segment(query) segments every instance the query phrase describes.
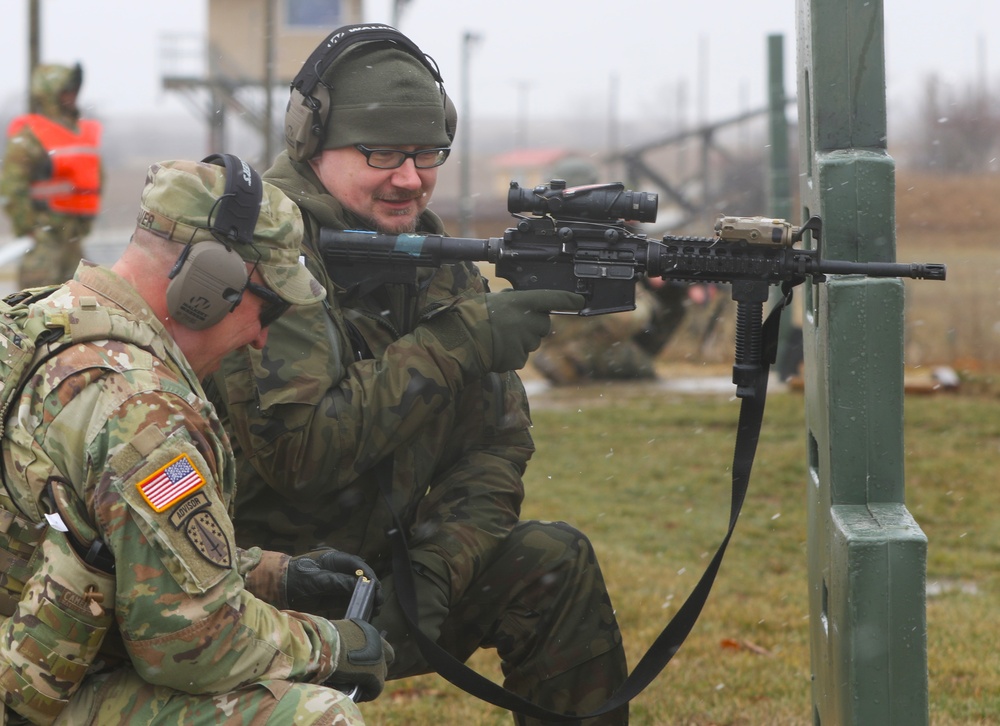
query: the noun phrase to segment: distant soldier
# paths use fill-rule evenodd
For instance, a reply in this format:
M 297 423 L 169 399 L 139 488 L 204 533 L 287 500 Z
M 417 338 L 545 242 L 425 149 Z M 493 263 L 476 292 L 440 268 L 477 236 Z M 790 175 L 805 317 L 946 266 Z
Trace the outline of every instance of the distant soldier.
M 552 330 L 531 358 L 532 365 L 553 385 L 572 385 L 589 380 L 639 380 L 656 378 L 655 360 L 685 318 L 688 286 L 662 280 L 644 278 L 636 287 L 636 308 L 632 311 L 590 317 L 570 316 L 553 316 Z M 599 183 L 597 169 L 590 161 L 576 157 L 568 157 L 554 164 L 550 176 L 567 182 L 570 187 Z
M 636 287 L 636 310 L 590 317 L 569 316 L 553 317 L 552 331 L 531 358 L 532 365 L 553 385 L 573 385 L 590 380 L 651 380 L 657 378 L 656 359 L 683 321 L 686 312 L 687 286 L 657 279 L 641 281 Z
M 242 346 L 263 347 L 270 324 L 290 307 L 323 300 L 324 289 L 298 261 L 303 226 L 297 206 L 236 157 L 226 156 L 222 165 L 184 161 L 161 162 L 150 167 L 132 240 L 110 269 L 83 261 L 71 282 L 19 295 L 20 338 L 38 341 L 31 374 L 15 398 L 4 388 L 3 481 L 0 498 L 0 723 L 134 724 L 212 726 L 353 725 L 363 723 L 356 704 L 338 688 L 358 688 L 358 700 L 371 700 L 381 692 L 391 652 L 369 622 L 309 616 L 297 610 L 317 607 L 344 612 L 359 572 L 376 576 L 360 558 L 326 548 L 297 557 L 237 546 L 230 513 L 236 486 L 236 464 L 228 438 L 198 379 L 214 371 L 222 357 Z M 3 364 L 17 359 L 13 344 L 2 348 Z
M 61 282 L 71 278 L 82 256 L 82 244 L 100 210 L 102 173 L 99 149 L 101 126 L 97 121 L 80 119 L 77 98 L 82 82 L 82 68 L 77 64 L 72 67 L 57 65 L 39 65 L 31 76 L 31 112 L 14 119 L 9 126 L 7 147 L 0 176 L 0 198 L 16 235 L 30 237 L 33 245 L 22 258 L 19 273 L 19 286 L 26 288 Z

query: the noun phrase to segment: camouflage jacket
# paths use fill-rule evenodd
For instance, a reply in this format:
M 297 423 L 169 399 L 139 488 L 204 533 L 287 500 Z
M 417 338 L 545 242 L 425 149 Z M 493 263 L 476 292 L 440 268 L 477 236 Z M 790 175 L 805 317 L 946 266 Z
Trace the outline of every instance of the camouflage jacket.
M 307 164 L 293 163 L 284 153 L 264 178 L 282 188 L 303 209 L 307 230 L 303 253 L 309 270 L 329 290 L 326 304 L 293 309 L 271 327 L 264 351 L 246 349 L 227 359 L 215 379 L 221 406 L 227 408 L 230 430 L 242 450 L 237 519 L 241 535 L 277 550 L 301 552 L 323 544 L 361 555 L 382 575 L 389 570 L 390 545 L 385 533 L 392 527 L 390 513 L 378 490 L 391 462 L 393 506 L 411 531 L 412 558 L 451 584 L 451 595 L 458 598 L 518 520 L 523 494 L 522 474 L 533 451 L 527 402 L 522 384 L 515 373 L 489 375 L 468 383 L 434 338 L 421 334 L 421 320 L 459 296 L 483 296 L 487 283 L 472 264 L 420 270 L 414 284 L 348 284 L 333 280 L 319 260 L 315 242 L 319 226 L 363 229 L 363 223 L 345 211 L 323 188 Z M 443 231 L 439 218 L 426 212 L 421 221 L 426 230 Z
M 32 522 L 44 522 L 49 509 L 45 486 L 54 478 L 67 483 L 83 522 L 109 547 L 116 563 L 112 596 L 104 599 L 105 607 L 114 608 L 114 631 L 136 671 L 146 681 L 191 693 L 217 693 L 270 678 L 322 682 L 335 670 L 339 638 L 333 624 L 321 618 L 276 609 L 278 586 L 288 559 L 281 555 L 236 549 L 231 513 L 235 482 L 235 463 L 229 441 L 195 374 L 181 352 L 137 292 L 111 271 L 83 262 L 74 279 L 34 306 L 32 314 L 108 328 L 108 339 L 70 345 L 45 361 L 13 404 L 2 442 L 5 482 L 16 509 Z M 60 565 L 58 558 L 38 568 L 31 578 L 59 585 Z M 0 624 L 0 642 L 6 642 L 12 628 L 36 627 L 38 623 L 15 616 Z

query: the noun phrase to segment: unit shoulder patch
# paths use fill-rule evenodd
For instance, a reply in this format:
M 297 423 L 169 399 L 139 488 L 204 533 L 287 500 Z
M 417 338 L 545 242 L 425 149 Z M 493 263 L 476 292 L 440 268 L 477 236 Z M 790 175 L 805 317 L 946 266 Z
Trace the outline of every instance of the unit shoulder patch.
M 229 544 L 224 532 L 211 512 L 207 511 L 199 511 L 188 520 L 186 531 L 189 540 L 199 554 L 212 563 L 221 567 L 229 567 L 232 562 L 231 552 Z

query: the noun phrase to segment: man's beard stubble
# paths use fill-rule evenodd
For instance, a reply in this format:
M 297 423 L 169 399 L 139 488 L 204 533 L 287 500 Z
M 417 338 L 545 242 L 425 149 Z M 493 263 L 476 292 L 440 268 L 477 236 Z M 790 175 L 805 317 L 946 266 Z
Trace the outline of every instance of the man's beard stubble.
M 423 192 L 415 194 L 410 193 L 394 194 L 388 194 L 378 197 L 386 201 L 396 202 L 401 201 L 411 201 L 418 202 L 416 214 L 411 214 L 390 215 L 388 219 L 381 222 L 372 218 L 368 218 L 370 228 L 382 234 L 392 235 L 416 233 L 420 218 L 424 211 L 418 201 L 427 194 Z
M 414 234 L 417 230 L 417 222 L 420 217 L 416 217 L 400 224 L 390 225 L 379 223 L 373 219 L 368 219 L 368 226 L 381 234 L 391 235 L 406 234 Z

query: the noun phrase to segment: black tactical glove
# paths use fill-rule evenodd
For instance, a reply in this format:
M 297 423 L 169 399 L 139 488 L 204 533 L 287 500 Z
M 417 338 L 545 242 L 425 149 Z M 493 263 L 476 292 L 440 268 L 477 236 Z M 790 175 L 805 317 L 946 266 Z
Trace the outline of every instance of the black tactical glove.
M 358 571 L 376 583 L 376 590 L 373 613 L 377 611 L 383 600 L 381 586 L 372 570 L 360 557 L 331 549 L 323 549 L 292 558 L 287 569 L 285 584 L 286 601 L 289 609 L 318 614 L 333 612 L 343 613 L 346 609 L 358 579 Z
M 538 348 L 542 339 L 551 331 L 550 313 L 554 310 L 565 311 L 577 311 L 583 308 L 586 302 L 584 297 L 575 293 L 553 290 L 505 290 L 497 293 L 487 293 L 485 297 L 491 325 L 493 352 L 491 370 L 499 373 L 522 368 L 527 361 L 529 353 Z
M 388 667 L 392 663 L 394 655 L 391 647 L 378 633 L 370 623 L 357 619 L 332 621 L 340 637 L 340 643 L 336 670 L 327 681 L 328 685 L 350 693 L 356 688 L 358 689 L 354 699 L 359 702 L 374 700 L 382 691 Z

